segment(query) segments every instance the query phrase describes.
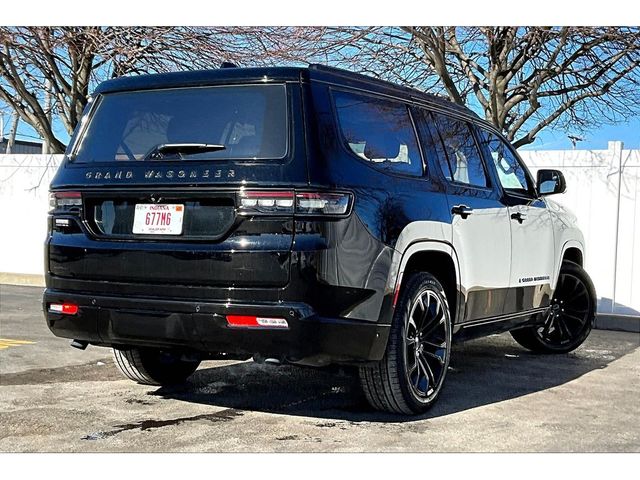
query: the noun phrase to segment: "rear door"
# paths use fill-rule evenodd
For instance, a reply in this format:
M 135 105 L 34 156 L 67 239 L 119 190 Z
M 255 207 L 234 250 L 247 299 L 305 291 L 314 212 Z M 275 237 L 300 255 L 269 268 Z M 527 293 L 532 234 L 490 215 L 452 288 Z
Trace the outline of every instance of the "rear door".
M 479 134 L 481 146 L 488 163 L 494 171 L 502 192 L 503 203 L 507 203 L 511 228 L 511 259 L 510 290 L 505 303 L 505 313 L 511 313 L 548 306 L 551 293 L 551 277 L 554 269 L 555 245 L 551 219 L 545 201 L 537 197 L 533 181 L 527 169 L 512 147 L 495 133 L 480 129 Z
M 431 128 L 431 136 L 436 139 L 435 144 L 441 171 L 446 180 L 446 191 L 451 214 L 452 242 L 459 259 L 462 291 L 465 302 L 464 322 L 468 322 L 502 314 L 509 284 L 511 252 L 511 236 L 507 205 L 502 202 L 498 191 L 492 183 L 481 155 L 471 124 L 436 113 L 427 115 L 427 123 Z

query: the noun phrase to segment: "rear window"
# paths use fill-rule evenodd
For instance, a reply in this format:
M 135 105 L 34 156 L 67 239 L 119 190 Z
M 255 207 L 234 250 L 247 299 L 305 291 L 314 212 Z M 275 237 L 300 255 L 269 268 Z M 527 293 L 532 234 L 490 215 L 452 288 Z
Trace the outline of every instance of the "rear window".
M 282 159 L 287 153 L 287 112 L 286 91 L 284 85 L 247 85 L 168 89 L 105 94 L 100 97 L 88 127 L 74 152 L 74 161 L 80 163 L 122 161 L 173 160 Z

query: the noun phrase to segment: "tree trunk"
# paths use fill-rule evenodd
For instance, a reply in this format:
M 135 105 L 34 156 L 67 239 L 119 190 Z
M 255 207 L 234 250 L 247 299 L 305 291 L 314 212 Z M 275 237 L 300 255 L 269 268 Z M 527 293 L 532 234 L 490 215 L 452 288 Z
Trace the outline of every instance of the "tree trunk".
M 11 125 L 6 147 L 5 154 L 11 154 L 17 132 L 18 125 L 19 121 L 19 117 L 18 113 L 14 111 L 11 118 L 12 118 Z
M 47 79 L 45 83 L 45 100 L 44 111 L 50 125 L 52 124 L 52 117 L 51 113 L 52 103 L 52 97 L 51 90 L 52 88 L 51 81 Z M 49 154 L 51 149 L 49 142 L 45 137 L 42 144 L 42 154 Z

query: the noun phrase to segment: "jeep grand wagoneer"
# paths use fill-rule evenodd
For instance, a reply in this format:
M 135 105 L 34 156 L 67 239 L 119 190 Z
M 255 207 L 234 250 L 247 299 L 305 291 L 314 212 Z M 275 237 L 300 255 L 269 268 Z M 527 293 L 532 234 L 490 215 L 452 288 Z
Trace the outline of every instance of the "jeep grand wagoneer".
M 320 367 L 332 364 L 358 365 L 365 394 L 374 408 L 409 414 L 426 410 L 439 396 L 449 363 L 452 339 L 510 330 L 518 343 L 538 352 L 567 352 L 581 345 L 591 330 L 595 309 L 595 290 L 583 268 L 585 243 L 572 215 L 548 198 L 565 190 L 563 175 L 555 170 L 538 170 L 536 182 L 501 132 L 466 109 L 436 97 L 363 76 L 321 66 L 302 68 L 234 68 L 121 78 L 104 82 L 97 88 L 52 183 L 46 267 L 45 316 L 51 331 L 83 349 L 88 344 L 111 347 L 121 373 L 140 383 L 159 385 L 184 381 L 203 360 L 219 358 L 259 358 Z

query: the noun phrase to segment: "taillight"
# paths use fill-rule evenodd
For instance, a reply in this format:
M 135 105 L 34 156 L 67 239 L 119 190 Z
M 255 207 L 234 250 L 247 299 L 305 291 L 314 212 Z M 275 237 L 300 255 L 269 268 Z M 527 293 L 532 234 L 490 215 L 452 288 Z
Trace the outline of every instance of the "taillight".
M 239 207 L 239 212 L 246 214 L 294 214 L 304 216 L 340 216 L 348 213 L 352 202 L 352 195 L 348 193 L 326 192 L 305 192 L 279 191 L 244 191 L 240 194 Z
M 77 305 L 68 303 L 61 304 L 49 304 L 49 312 L 70 315 L 76 315 L 79 309 Z
M 82 196 L 80 192 L 50 192 L 49 197 L 49 203 L 50 211 L 67 211 L 82 208 Z
M 240 213 L 273 214 L 291 214 L 294 210 L 294 194 L 290 191 L 243 191 L 240 195 Z
M 343 215 L 348 212 L 351 200 L 351 194 L 345 193 L 304 192 L 296 193 L 296 213 L 303 215 Z

